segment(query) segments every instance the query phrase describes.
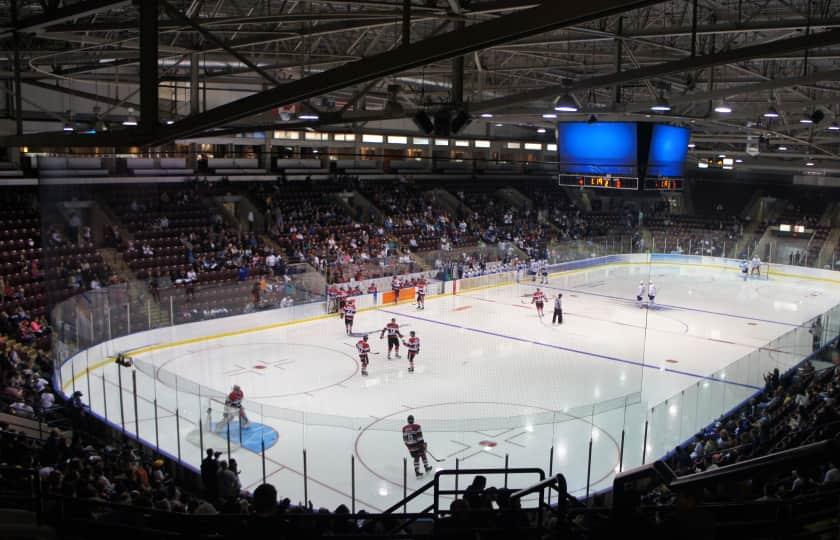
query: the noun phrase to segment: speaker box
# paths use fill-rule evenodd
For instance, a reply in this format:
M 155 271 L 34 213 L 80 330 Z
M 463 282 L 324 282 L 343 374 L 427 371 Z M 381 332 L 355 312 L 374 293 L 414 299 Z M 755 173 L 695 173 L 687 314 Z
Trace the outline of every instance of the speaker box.
M 443 137 L 448 137 L 451 133 L 451 115 L 450 111 L 446 109 L 442 109 L 435 113 L 434 122 L 434 131 L 436 135 Z
M 462 110 L 458 112 L 454 118 L 451 123 L 451 130 L 453 134 L 456 134 L 467 127 L 471 122 L 472 118 L 469 114 Z
M 418 111 L 412 118 L 413 123 L 425 134 L 431 134 L 434 130 L 434 126 L 431 119 L 428 114 L 424 111 Z

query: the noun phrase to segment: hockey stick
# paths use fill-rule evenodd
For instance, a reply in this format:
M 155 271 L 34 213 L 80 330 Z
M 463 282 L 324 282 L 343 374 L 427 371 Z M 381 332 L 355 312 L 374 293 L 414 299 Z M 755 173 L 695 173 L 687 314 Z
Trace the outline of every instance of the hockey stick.
M 442 462 L 446 461 L 446 458 L 440 459 L 434 456 L 428 449 L 428 446 L 425 451 L 434 461 L 438 462 Z

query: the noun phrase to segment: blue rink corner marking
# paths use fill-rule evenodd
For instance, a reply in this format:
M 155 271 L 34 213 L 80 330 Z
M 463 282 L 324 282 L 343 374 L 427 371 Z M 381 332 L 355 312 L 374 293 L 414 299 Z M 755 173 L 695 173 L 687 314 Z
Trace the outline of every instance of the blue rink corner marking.
M 240 429 L 237 425 L 231 426 L 230 433 L 230 442 L 238 444 L 244 448 L 258 454 L 262 452 L 262 445 L 264 441 L 266 451 L 279 441 L 279 433 L 274 429 L 264 424 L 252 421 L 245 427 Z M 213 423 L 212 429 L 219 437 L 227 438 L 227 430 L 226 428 L 216 432 L 216 427 L 217 423 Z M 240 430 L 242 439 L 240 440 Z

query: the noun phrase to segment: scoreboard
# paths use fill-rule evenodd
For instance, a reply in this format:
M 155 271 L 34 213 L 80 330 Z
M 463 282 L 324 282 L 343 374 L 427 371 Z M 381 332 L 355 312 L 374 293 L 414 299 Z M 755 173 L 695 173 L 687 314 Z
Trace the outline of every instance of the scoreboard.
M 657 178 L 646 178 L 643 185 L 644 190 L 649 191 L 682 191 L 683 187 L 683 179 L 677 178 L 670 178 L 661 177 Z
M 623 177 L 608 175 L 593 176 L 587 175 L 560 175 L 558 183 L 560 186 L 571 187 L 630 190 L 639 190 L 639 179 L 634 177 Z M 643 183 L 643 190 L 648 191 L 683 191 L 683 179 L 677 178 L 661 178 L 646 178 Z
M 638 190 L 639 186 L 638 178 L 632 177 L 625 177 L 609 175 L 600 175 L 596 176 L 588 175 L 559 175 L 559 185 L 563 186 L 567 186 L 591 188 L 612 189 Z

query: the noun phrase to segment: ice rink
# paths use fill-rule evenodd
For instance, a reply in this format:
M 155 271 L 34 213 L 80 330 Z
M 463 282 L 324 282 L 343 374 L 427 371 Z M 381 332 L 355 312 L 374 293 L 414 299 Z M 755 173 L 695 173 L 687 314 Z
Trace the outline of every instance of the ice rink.
M 641 464 L 644 439 L 648 462 L 759 389 L 762 374 L 776 366 L 783 371 L 811 352 L 810 320 L 840 303 L 840 284 L 831 281 L 782 276 L 744 281 L 731 269 L 669 264 L 619 264 L 554 274 L 543 288 L 549 297 L 542 320 L 528 302 L 537 284 L 527 281 L 461 291 L 428 299 L 424 311 L 411 304 L 364 309 L 356 318 L 355 334 L 369 333 L 373 351 L 368 377 L 362 377 L 353 345 L 359 337 L 348 337 L 338 316 L 272 326 L 272 312 L 254 313 L 251 328 L 220 336 L 217 330 L 185 340 L 159 343 L 136 354 L 137 370 L 121 370 L 109 363 L 74 382 L 87 392 L 92 409 L 169 453 L 197 465 L 206 446 L 227 452 L 226 434 L 199 433 L 198 419 L 206 420 L 207 394 L 222 395 L 235 383 L 244 389 L 249 419 L 278 435 L 265 450 L 265 476 L 283 496 L 302 502 L 306 467 L 306 495 L 318 506 L 348 505 L 355 489 L 356 507 L 382 511 L 431 477 L 416 480 L 409 461 L 407 486 L 403 486 L 403 461 L 407 454 L 399 431 L 409 413 L 422 425 L 435 468 L 473 467 L 535 466 L 565 474 L 572 494 L 583 495 L 589 472 L 591 492 L 608 487 L 622 459 L 623 469 Z M 378 333 L 393 316 L 405 333 L 415 330 L 422 343 L 414 374 L 409 372 L 404 349 L 400 359 L 386 360 L 386 343 Z M 252 489 L 262 481 L 263 465 L 258 441 L 257 451 L 232 444 L 232 453 L 242 469 L 242 487 Z M 658 289 L 655 307 L 641 308 L 634 299 L 639 280 L 654 281 Z M 564 324 L 551 325 L 552 298 L 563 293 Z M 133 387 L 136 383 L 138 426 L 135 422 Z M 590 439 L 592 443 L 591 471 L 587 470 Z M 423 496 L 415 508 L 429 504 Z M 356 470 L 351 481 L 351 455 Z

